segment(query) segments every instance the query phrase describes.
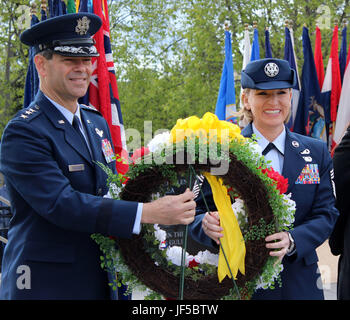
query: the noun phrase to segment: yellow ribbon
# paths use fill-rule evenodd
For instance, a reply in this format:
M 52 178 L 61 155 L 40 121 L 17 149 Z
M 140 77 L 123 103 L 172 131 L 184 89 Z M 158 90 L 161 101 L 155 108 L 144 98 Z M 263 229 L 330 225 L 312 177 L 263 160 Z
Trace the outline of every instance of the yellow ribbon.
M 208 181 L 211 187 L 214 201 L 220 216 L 220 224 L 223 229 L 223 236 L 221 239 L 221 246 L 219 254 L 218 271 L 219 283 L 227 276 L 231 279 L 231 274 L 222 250 L 223 248 L 234 279 L 236 279 L 238 270 L 243 274 L 245 274 L 245 264 L 244 264 L 246 249 L 244 240 L 239 225 L 232 208 L 230 198 L 227 193 L 227 189 L 223 184 L 222 179 L 211 175 L 210 173 L 205 172 L 204 175 Z

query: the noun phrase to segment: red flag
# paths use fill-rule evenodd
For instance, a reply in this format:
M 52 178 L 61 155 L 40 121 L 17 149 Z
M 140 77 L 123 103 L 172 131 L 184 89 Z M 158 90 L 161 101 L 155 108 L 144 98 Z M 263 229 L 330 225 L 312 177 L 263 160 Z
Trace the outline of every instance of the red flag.
M 338 28 L 337 24 L 334 28 L 333 33 L 331 51 L 330 60 L 331 58 L 332 76 L 332 83 L 331 96 L 330 109 L 331 121 L 334 122 L 336 121 L 337 113 L 337 109 L 339 102 L 341 91 L 341 87 L 342 87 L 341 83 L 340 68 L 339 64 L 338 47 Z
M 108 123 L 111 132 L 113 143 L 117 158 L 116 166 L 118 173 L 125 174 L 128 170 L 128 155 L 126 149 L 125 135 L 121 112 L 116 78 L 115 74 L 109 35 L 109 22 L 107 0 L 93 0 L 93 5 L 94 13 L 102 19 L 102 27 L 94 36 L 96 43 L 96 47 L 100 55 L 92 59 L 93 71 L 91 82 L 89 88 L 89 104 L 99 110 Z
M 321 48 L 321 43 L 322 39 L 321 36 L 321 32 L 318 26 L 316 26 L 316 30 L 315 49 L 314 58 L 316 69 L 317 74 L 319 83 L 319 87 L 322 88 L 325 74 L 324 71 L 324 66 L 322 53 Z

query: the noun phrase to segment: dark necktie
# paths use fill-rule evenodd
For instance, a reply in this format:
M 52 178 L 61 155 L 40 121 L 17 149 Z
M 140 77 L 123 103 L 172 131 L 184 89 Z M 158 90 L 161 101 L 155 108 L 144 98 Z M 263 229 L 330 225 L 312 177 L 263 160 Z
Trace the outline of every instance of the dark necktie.
M 276 148 L 274 144 L 270 142 L 263 151 L 262 154 L 263 155 L 265 156 L 269 151 L 275 148 Z
M 73 127 L 76 131 L 80 137 L 82 141 L 82 143 L 85 147 L 88 154 L 90 155 L 90 152 L 87 146 L 87 144 L 86 140 L 81 131 L 79 125 L 80 121 L 78 117 L 79 116 L 74 115 L 73 121 L 72 125 Z

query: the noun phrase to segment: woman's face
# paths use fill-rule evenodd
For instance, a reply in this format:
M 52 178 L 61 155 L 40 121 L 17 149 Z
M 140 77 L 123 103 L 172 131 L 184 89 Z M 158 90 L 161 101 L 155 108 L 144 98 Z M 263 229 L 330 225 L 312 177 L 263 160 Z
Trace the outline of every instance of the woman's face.
M 284 128 L 284 124 L 290 113 L 292 94 L 292 90 L 288 88 L 286 89 L 279 89 L 265 90 L 249 89 L 243 96 L 244 107 L 252 112 L 254 125 L 260 130 L 280 129 Z

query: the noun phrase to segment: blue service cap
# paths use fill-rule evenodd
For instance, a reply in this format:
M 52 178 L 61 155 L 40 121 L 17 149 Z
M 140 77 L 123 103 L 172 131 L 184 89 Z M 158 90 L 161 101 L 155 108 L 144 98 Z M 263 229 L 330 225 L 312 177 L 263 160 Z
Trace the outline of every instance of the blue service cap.
M 83 12 L 81 13 L 67 14 L 51 18 L 38 23 L 23 32 L 20 36 L 21 42 L 34 48 L 34 54 L 36 54 L 47 49 L 51 49 L 55 53 L 65 56 L 80 57 L 90 57 L 99 56 L 96 47 L 94 46 L 95 42 L 92 36 L 98 31 L 102 24 L 102 20 L 97 15 Z
M 288 61 L 279 59 L 271 58 L 262 59 L 253 61 L 247 64 L 245 69 L 241 73 L 241 84 L 242 88 L 247 88 L 265 90 L 278 89 L 291 88 L 295 86 L 297 81 L 295 72 L 290 66 Z

